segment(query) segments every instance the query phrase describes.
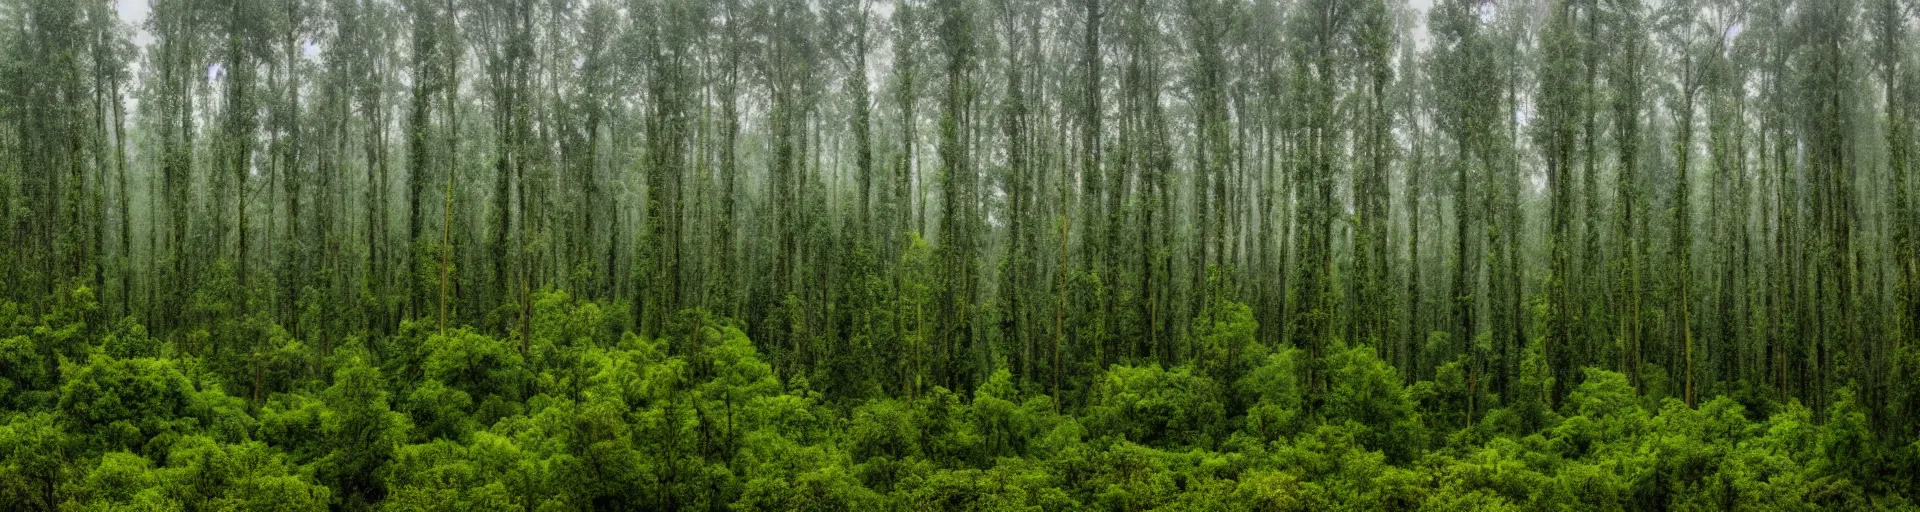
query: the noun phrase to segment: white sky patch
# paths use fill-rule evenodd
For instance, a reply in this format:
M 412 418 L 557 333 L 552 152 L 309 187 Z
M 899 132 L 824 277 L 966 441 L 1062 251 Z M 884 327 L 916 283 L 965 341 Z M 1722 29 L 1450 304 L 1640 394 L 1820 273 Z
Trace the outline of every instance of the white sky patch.
M 115 0 L 115 7 L 121 20 L 130 25 L 133 29 L 132 41 L 137 48 L 144 48 L 153 41 L 154 37 L 143 29 L 152 9 L 151 0 Z
M 132 28 L 130 39 L 137 53 L 144 53 L 145 49 L 153 42 L 154 37 L 144 29 L 151 10 L 151 0 L 114 0 L 116 12 L 121 20 Z M 128 71 L 131 78 L 130 83 L 126 85 L 128 91 L 137 90 L 140 82 L 144 65 L 142 58 L 132 58 L 128 63 Z M 138 94 L 126 94 L 126 106 L 128 111 L 138 111 L 140 105 Z

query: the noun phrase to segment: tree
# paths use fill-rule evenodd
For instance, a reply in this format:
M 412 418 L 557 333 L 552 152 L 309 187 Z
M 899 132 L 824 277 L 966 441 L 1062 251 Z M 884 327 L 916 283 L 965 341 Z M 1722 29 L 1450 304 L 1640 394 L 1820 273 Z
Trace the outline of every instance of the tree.
M 1100 0 L 1083 0 L 1082 36 L 1079 47 L 1079 101 L 1077 106 L 1080 161 L 1077 180 L 1081 186 L 1077 216 L 1081 227 L 1080 244 L 1081 275 L 1097 278 L 1108 276 L 1107 261 L 1100 241 L 1107 240 L 1110 218 L 1108 192 L 1110 176 L 1103 159 L 1105 109 L 1101 99 L 1104 85 L 1102 76 L 1106 66 L 1102 51 L 1102 30 L 1107 9 Z M 1091 329 L 1080 329 L 1093 335 L 1090 339 L 1074 340 L 1085 346 L 1079 348 L 1095 353 L 1096 369 L 1107 365 L 1105 330 L 1109 302 L 1104 290 L 1097 290 L 1091 301 L 1081 296 L 1081 311 L 1100 311 L 1096 318 L 1075 317 L 1074 322 L 1094 325 Z M 1066 273 L 1067 257 L 1064 247 L 1072 233 L 1063 231 L 1062 274 Z M 1060 307 L 1067 308 L 1067 284 L 1062 281 Z M 1144 10 L 1145 3 L 1137 3 L 1137 9 Z M 1062 208 L 1069 203 L 1063 197 Z M 1063 177 L 1063 188 L 1068 181 Z
M 1366 69 L 1362 75 L 1365 105 L 1361 130 L 1363 163 L 1356 167 L 1353 190 L 1356 213 L 1353 255 L 1355 280 L 1360 282 L 1351 302 L 1358 312 L 1352 315 L 1358 327 L 1353 332 L 1353 339 L 1369 344 L 1382 351 L 1390 350 L 1385 343 L 1391 333 L 1385 316 L 1361 313 L 1365 311 L 1382 311 L 1390 308 L 1392 291 L 1387 289 L 1390 207 L 1389 172 L 1397 145 L 1393 139 L 1394 109 L 1391 105 L 1394 83 L 1393 48 L 1397 43 L 1394 26 L 1385 2 L 1369 2 L 1362 5 L 1356 19 L 1355 38 L 1360 54 L 1357 58 Z
M 1842 350 L 1837 343 L 1851 343 L 1860 339 L 1852 308 L 1841 306 L 1857 300 L 1858 257 L 1853 246 L 1854 219 L 1858 214 L 1855 193 L 1854 161 L 1845 147 L 1851 143 L 1854 117 L 1845 102 L 1855 94 L 1850 84 L 1836 77 L 1851 73 L 1850 61 L 1854 11 L 1852 2 L 1834 2 L 1801 11 L 1794 23 L 1805 39 L 1794 61 L 1807 67 L 1808 73 L 1797 78 L 1803 102 L 1800 106 L 1801 132 L 1807 143 L 1806 173 L 1816 262 L 1812 277 L 1815 288 L 1813 299 L 1819 302 L 1814 321 L 1813 371 L 1818 377 L 1809 394 L 1817 410 L 1824 410 L 1825 397 L 1837 388 L 1832 381 L 1842 375 L 1833 369 L 1843 364 L 1858 367 L 1866 350 Z
M 1644 52 L 1647 44 L 1640 3 L 1635 0 L 1616 0 L 1607 5 L 1608 19 L 1613 23 L 1611 46 L 1618 49 L 1607 64 L 1611 114 L 1613 122 L 1612 133 L 1617 161 L 1615 210 L 1619 213 L 1614 227 L 1615 239 L 1621 241 L 1616 248 L 1615 264 L 1616 288 L 1624 296 L 1617 300 L 1617 318 L 1621 325 L 1616 331 L 1622 371 L 1633 382 L 1639 382 L 1643 345 L 1642 258 L 1645 253 L 1645 219 L 1641 178 L 1639 174 L 1644 85 Z
M 1037 250 L 1033 224 L 1036 219 L 1037 166 L 1033 161 L 1034 117 L 1029 110 L 1027 87 L 1030 71 L 1025 63 L 1036 60 L 1037 49 L 1029 50 L 1029 45 L 1038 45 L 1030 25 L 1022 22 L 1034 14 L 1024 7 L 1030 6 L 1002 0 L 996 7 L 1002 15 L 998 21 L 1007 45 L 1005 61 L 1006 77 L 1006 93 L 1001 105 L 1002 132 L 1007 150 L 1003 180 L 1010 206 L 1007 210 L 1009 246 L 1000 272 L 1002 279 L 998 288 L 1004 305 L 1001 331 L 1009 352 L 1016 353 L 1021 380 L 1034 380 L 1035 338 L 1026 304 L 1031 300 L 1027 291 L 1028 280 L 1038 275 L 1034 254 Z M 867 184 L 862 184 L 862 194 L 866 193 Z
M 1658 20 L 1665 43 L 1679 53 L 1675 92 L 1680 97 L 1670 100 L 1669 109 L 1677 113 L 1673 154 L 1677 176 L 1673 178 L 1672 250 L 1675 254 L 1672 275 L 1676 282 L 1673 301 L 1679 308 L 1678 336 L 1681 342 L 1685 368 L 1682 373 L 1685 384 L 1683 398 L 1690 406 L 1694 404 L 1694 340 L 1692 323 L 1693 235 L 1691 157 L 1694 149 L 1695 99 L 1703 85 L 1702 77 L 1708 61 L 1698 56 L 1701 51 L 1720 52 L 1701 48 L 1698 34 L 1703 31 L 1694 15 L 1694 6 L 1683 3 L 1664 4 Z
M 1306 344 L 1309 361 L 1307 387 L 1316 391 L 1325 389 L 1324 379 L 1313 362 L 1322 357 L 1329 339 L 1335 336 L 1333 258 L 1335 174 L 1340 161 L 1336 142 L 1345 137 L 1346 127 L 1337 120 L 1334 105 L 1343 101 L 1338 87 L 1347 68 L 1338 49 L 1351 42 L 1356 7 L 1341 2 L 1321 1 L 1303 5 L 1289 22 L 1294 66 L 1295 108 L 1303 118 L 1297 126 L 1302 148 L 1294 174 L 1299 183 L 1301 228 L 1297 235 L 1302 272 L 1295 292 L 1299 297 L 1290 338 Z
M 1186 2 L 1189 35 L 1188 45 L 1194 49 L 1190 92 L 1194 97 L 1196 144 L 1191 189 L 1194 220 L 1189 224 L 1197 231 L 1194 258 L 1189 268 L 1194 272 L 1192 288 L 1199 291 L 1198 300 L 1204 303 L 1210 294 L 1222 291 L 1208 283 L 1208 269 L 1228 265 L 1226 235 L 1227 169 L 1233 157 L 1227 96 L 1228 90 L 1225 57 L 1226 21 L 1234 17 L 1229 4 L 1201 0 Z
M 1315 398 L 1322 403 L 1314 409 L 1321 412 L 1326 423 L 1336 425 L 1343 423 L 1358 424 L 1363 428 L 1355 437 L 1365 446 L 1386 452 L 1393 461 L 1409 461 L 1423 448 L 1416 443 L 1422 436 L 1414 405 L 1400 384 L 1401 379 L 1390 365 L 1376 357 L 1374 348 L 1359 345 L 1351 349 L 1335 344 L 1327 359 L 1329 386 L 1326 394 Z
M 646 215 L 648 222 L 648 253 L 650 289 L 642 306 L 642 333 L 659 333 L 669 313 L 679 310 L 684 287 L 680 263 L 683 252 L 681 230 L 686 221 L 682 199 L 687 164 L 684 160 L 691 149 L 692 113 L 690 106 L 694 88 L 690 83 L 693 57 L 692 41 L 700 35 L 698 22 L 706 16 L 694 3 L 662 2 L 653 14 L 668 22 L 657 25 L 645 36 L 650 53 L 647 66 L 652 79 L 648 81 L 647 96 L 653 100 L 647 121 L 648 161 Z
M 1909 18 L 1903 17 L 1899 2 L 1882 0 L 1869 5 L 1875 42 L 1873 53 L 1876 66 L 1880 72 L 1883 90 L 1888 156 L 1888 177 L 1892 181 L 1894 208 L 1893 243 L 1896 248 L 1897 267 L 1901 286 L 1897 295 L 1904 300 L 1904 312 L 1896 315 L 1904 323 L 1899 330 L 1907 333 L 1909 342 L 1895 341 L 1894 353 L 1905 350 L 1920 333 L 1920 260 L 1912 246 L 1918 241 L 1913 223 L 1915 209 L 1913 196 L 1914 140 L 1912 133 L 1914 109 L 1911 99 L 1916 90 L 1911 84 L 1914 75 L 1911 60 L 1901 58 L 1910 52 L 1911 44 L 1908 40 Z
M 57 488 L 68 469 L 64 463 L 67 441 L 67 433 L 51 414 L 17 415 L 10 418 L 7 424 L 0 426 L 0 453 L 4 454 L 4 464 L 0 464 L 0 475 L 6 475 L 4 487 L 0 487 L 0 500 L 25 507 L 55 508 L 59 500 Z
M 485 74 L 485 88 L 491 108 L 490 119 L 495 139 L 494 157 L 491 164 L 493 181 L 487 245 L 491 256 L 492 276 L 490 301 L 506 301 L 516 288 L 528 288 L 523 276 L 508 276 L 509 269 L 526 267 L 517 263 L 526 260 L 523 251 L 514 250 L 510 245 L 516 235 L 524 241 L 526 224 L 524 214 L 516 215 L 515 198 L 523 207 L 526 201 L 522 182 L 527 158 L 523 144 L 529 128 L 527 91 L 533 50 L 530 2 L 522 0 L 494 0 L 479 4 L 473 13 L 475 53 L 479 55 Z M 520 302 L 527 302 L 523 293 Z
M 450 39 L 448 13 L 437 3 L 430 0 L 413 0 L 403 5 L 408 15 L 408 65 L 411 77 L 408 89 L 408 113 L 405 121 L 407 165 L 408 243 L 418 259 L 427 246 L 429 205 L 436 173 L 450 178 L 455 167 L 441 163 L 451 156 L 445 147 L 435 147 L 436 140 L 447 137 L 458 128 L 443 122 L 435 127 L 436 113 L 444 115 L 454 107 L 448 96 L 456 88 L 457 78 L 453 76 L 448 53 L 457 52 L 458 44 Z M 408 308 L 409 315 L 423 316 L 428 299 L 427 280 L 415 277 L 406 281 L 410 286 Z
M 1573 278 L 1569 253 L 1569 232 L 1573 216 L 1571 175 L 1577 122 L 1580 109 L 1576 78 L 1580 48 L 1574 31 L 1575 13 L 1569 4 L 1562 3 L 1554 7 L 1544 33 L 1540 94 L 1540 122 L 1536 134 L 1546 152 L 1547 184 L 1552 210 L 1549 233 L 1548 321 L 1550 325 L 1544 347 L 1558 382 L 1567 381 L 1572 349 L 1574 308 L 1570 282 Z
M 395 447 L 405 441 L 410 425 L 407 417 L 390 409 L 381 371 L 355 359 L 336 372 L 333 385 L 324 392 L 326 409 L 321 418 L 320 432 L 332 450 L 315 463 L 318 467 L 317 475 L 335 494 L 335 503 L 351 507 L 372 505 L 383 497 L 386 489 L 377 481 L 378 471 L 392 456 Z
M 1500 76 L 1490 56 L 1489 41 L 1481 34 L 1477 15 L 1478 3 L 1451 1 L 1438 5 L 1432 14 L 1437 46 L 1429 64 L 1435 85 L 1438 106 L 1437 125 L 1453 142 L 1451 166 L 1455 175 L 1453 195 L 1455 236 L 1454 245 L 1452 292 L 1453 339 L 1469 344 L 1477 335 L 1477 298 L 1480 278 L 1475 240 L 1470 227 L 1474 225 L 1470 172 L 1477 160 L 1484 165 L 1489 159 L 1486 140 L 1493 135 L 1493 113 L 1489 106 L 1498 104 L 1491 78 Z M 1480 387 L 1481 360 L 1477 349 L 1468 344 L 1458 351 L 1474 354 L 1468 376 L 1468 395 L 1473 396 Z M 1477 405 L 1469 403 L 1469 418 Z
M 965 387 L 971 380 L 965 362 L 984 358 L 972 328 L 976 295 L 975 243 L 978 200 L 976 188 L 977 176 L 970 151 L 975 60 L 975 25 L 968 6 L 961 0 L 944 0 L 938 3 L 940 46 L 946 60 L 944 67 L 945 88 L 940 126 L 940 185 L 942 202 L 937 252 L 940 263 L 940 284 L 938 288 L 940 363 L 937 371 L 941 381 L 953 388 Z

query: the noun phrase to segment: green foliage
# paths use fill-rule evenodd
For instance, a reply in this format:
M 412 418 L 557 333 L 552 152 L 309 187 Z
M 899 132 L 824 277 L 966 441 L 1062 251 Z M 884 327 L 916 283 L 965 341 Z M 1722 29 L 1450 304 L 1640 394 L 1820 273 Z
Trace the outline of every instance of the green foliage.
M 78 442 L 87 449 L 97 451 L 133 451 L 153 456 L 164 454 L 179 437 L 213 427 L 216 420 L 213 400 L 219 392 L 210 392 L 204 397 L 171 359 L 118 359 L 102 355 L 83 366 L 73 367 L 72 374 L 66 377 L 57 409 L 63 428 L 82 435 Z
M 308 477 L 298 474 L 295 468 L 285 462 L 284 456 L 264 444 L 256 442 L 234 445 L 218 444 L 204 437 L 190 437 L 177 444 L 167 457 L 168 465 L 161 478 L 167 485 L 169 497 L 180 503 L 197 504 L 214 509 L 255 510 L 274 508 L 286 510 L 326 510 L 331 496 L 329 488 L 317 485 Z
M 1409 389 L 1409 394 L 1419 405 L 1419 412 L 1434 429 L 1441 432 L 1451 431 L 1466 432 L 1466 428 L 1483 418 L 1473 416 L 1477 409 L 1483 411 L 1486 405 L 1492 402 L 1493 397 L 1482 380 L 1485 376 L 1477 375 L 1473 362 L 1464 355 L 1450 359 L 1436 367 L 1434 380 L 1417 382 Z
M 1110 368 L 1095 388 L 1095 400 L 1085 413 L 1090 431 L 1096 435 L 1107 436 L 1156 447 L 1209 446 L 1223 437 L 1221 418 L 1225 412 L 1215 380 L 1194 373 L 1190 367 L 1179 366 L 1167 371 L 1155 364 L 1141 367 L 1117 365 Z
M 449 387 L 437 380 L 428 380 L 414 388 L 404 401 L 403 411 L 416 423 L 415 435 L 422 439 L 456 439 L 475 430 L 481 423 L 474 420 L 470 413 L 474 404 L 471 395 L 462 390 Z
M 1202 311 L 1195 319 L 1191 334 L 1195 343 L 1194 363 L 1199 372 L 1219 382 L 1236 382 L 1265 361 L 1268 349 L 1258 343 L 1255 336 L 1259 327 L 1249 306 L 1238 302 L 1221 300 Z
M 42 413 L 11 413 L 0 427 L 0 502 L 16 508 L 34 508 L 50 510 L 62 501 L 57 490 L 69 473 L 75 472 L 77 468 L 70 467 L 70 445 L 74 443 L 54 415 Z
M 1298 361 L 1304 355 L 1300 349 L 1288 348 L 1268 355 L 1265 362 L 1235 384 L 1243 401 L 1252 402 L 1247 411 L 1243 430 L 1255 434 L 1264 442 L 1297 432 L 1304 424 L 1304 394 L 1299 383 Z
M 1371 347 L 1329 343 L 1316 363 L 1326 388 L 1308 392 L 1306 352 L 1294 347 L 1264 348 L 1250 335 L 1248 311 L 1229 302 L 1217 322 L 1194 327 L 1227 359 L 1177 366 L 1113 365 L 1090 388 L 1089 404 L 1065 408 L 1002 365 L 969 392 L 931 386 L 914 395 L 845 402 L 815 390 L 804 376 L 781 376 L 735 322 L 696 310 L 669 316 L 658 338 L 630 333 L 608 339 L 594 303 L 546 293 L 529 357 L 513 341 L 459 328 L 433 333 L 414 323 L 393 340 L 339 343 L 330 383 L 288 375 L 270 383 L 257 401 L 228 396 L 202 358 L 116 357 L 144 353 L 129 342 L 146 339 L 138 325 L 123 322 L 59 370 L 11 366 L 13 385 L 58 391 L 46 399 L 23 393 L 0 410 L 0 503 L 14 509 L 132 510 L 580 510 L 618 507 L 755 510 L 1388 510 L 1727 509 L 1804 510 L 1910 509 L 1914 479 L 1896 477 L 1920 459 L 1920 444 L 1892 447 L 1849 387 L 1820 414 L 1791 400 L 1762 420 L 1741 400 L 1722 396 L 1690 408 L 1678 398 L 1649 399 L 1622 374 L 1592 367 L 1560 403 L 1552 403 L 1553 378 L 1538 340 L 1519 355 L 1519 376 L 1505 401 L 1475 381 L 1475 363 L 1466 353 L 1436 366 L 1436 378 L 1410 384 Z M 10 363 L 38 362 L 37 336 L 28 333 L 0 342 Z M 296 368 L 322 359 L 303 343 L 282 340 L 276 360 Z M 1238 375 L 1227 388 L 1215 375 Z
M 1325 360 L 1329 375 L 1327 392 L 1317 399 L 1325 423 L 1333 425 L 1347 425 L 1357 430 L 1355 436 L 1365 447 L 1386 452 L 1396 462 L 1410 461 L 1423 447 L 1420 443 L 1425 436 L 1413 402 L 1403 387 L 1397 372 L 1374 355 L 1374 349 L 1364 345 L 1350 348 L 1335 342 Z
M 1504 431 L 1513 434 L 1522 434 L 1539 430 L 1547 427 L 1557 420 L 1552 404 L 1556 382 L 1546 359 L 1544 340 L 1537 339 L 1529 345 L 1520 365 L 1521 371 L 1510 408 L 1519 423 Z
M 30 336 L 22 335 L 0 339 L 0 398 L 8 408 L 14 410 L 29 410 L 38 408 L 57 399 L 57 365 L 52 353 L 43 350 Z
M 284 455 L 262 443 L 221 444 L 202 436 L 189 436 L 178 442 L 164 458 L 166 465 L 158 466 L 143 457 L 123 452 L 105 453 L 84 478 L 76 482 L 67 505 L 86 510 L 269 510 L 316 511 L 328 509 L 330 491 L 299 472 L 298 467 L 286 461 Z
M 1809 473 L 1818 477 L 1815 501 L 1826 507 L 1851 508 L 1864 508 L 1868 506 L 1867 495 L 1868 486 L 1881 486 L 1877 481 L 1882 469 L 1881 457 L 1884 451 L 1879 445 L 1867 421 L 1867 415 L 1851 389 L 1842 388 L 1838 398 L 1829 408 L 1822 434 L 1815 443 L 1814 459 L 1809 463 Z
M 1022 458 L 1031 455 L 1031 443 L 1050 428 L 1057 419 L 1053 413 L 1051 398 L 1036 396 L 1021 402 L 1021 396 L 1014 388 L 1011 372 L 1001 368 L 975 392 L 968 413 L 976 430 L 983 439 L 984 456 L 993 459 L 1005 457 Z
M 795 474 L 791 477 L 765 477 L 749 480 L 740 499 L 730 506 L 737 511 L 828 511 L 872 509 L 880 506 L 881 500 L 878 494 L 862 486 L 839 463 Z
M 368 506 L 378 501 L 385 493 L 377 478 L 379 470 L 391 457 L 395 449 L 406 441 L 411 424 L 406 415 L 390 410 L 386 385 L 379 370 L 356 360 L 334 373 L 334 384 L 322 394 L 326 407 L 320 416 L 320 436 L 329 450 L 314 463 L 316 476 L 335 493 L 336 499 L 351 506 Z
M 512 404 L 522 402 L 533 379 L 522 355 L 505 341 L 478 334 L 465 329 L 456 329 L 446 333 L 429 335 L 417 349 L 421 377 L 431 382 L 438 382 L 446 387 L 466 394 L 473 403 L 481 403 L 490 401 Z
M 396 452 L 388 470 L 392 476 L 385 482 L 391 493 L 381 506 L 388 510 L 422 511 L 525 510 L 512 500 L 506 486 L 470 457 L 468 447 L 443 439 L 424 444 L 407 445 Z
M 914 461 L 923 458 L 921 431 L 910 405 L 898 400 L 877 399 L 854 409 L 845 438 L 845 448 L 855 465 L 856 473 L 868 488 L 884 491 L 891 490 L 903 476 L 914 469 Z

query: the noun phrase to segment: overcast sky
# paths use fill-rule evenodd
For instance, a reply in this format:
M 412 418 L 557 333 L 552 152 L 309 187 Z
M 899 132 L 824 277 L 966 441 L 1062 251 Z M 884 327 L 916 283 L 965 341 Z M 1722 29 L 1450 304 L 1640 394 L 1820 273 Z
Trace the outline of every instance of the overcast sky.
M 135 28 L 134 43 L 138 46 L 144 48 L 151 39 L 150 35 L 146 34 L 141 28 L 151 8 L 149 0 L 115 0 L 117 9 L 121 18 Z

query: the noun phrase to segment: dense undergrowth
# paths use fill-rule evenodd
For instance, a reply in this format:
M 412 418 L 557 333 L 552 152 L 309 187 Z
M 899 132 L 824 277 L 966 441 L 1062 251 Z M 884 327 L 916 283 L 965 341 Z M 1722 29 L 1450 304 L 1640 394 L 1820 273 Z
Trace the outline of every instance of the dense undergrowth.
M 730 320 L 683 311 L 657 339 L 619 331 L 609 308 L 554 292 L 539 296 L 526 337 L 497 337 L 410 322 L 394 337 L 313 343 L 266 323 L 231 322 L 178 343 L 150 339 L 135 322 L 90 326 L 91 293 L 81 287 L 36 318 L 18 303 L 0 307 L 0 501 L 10 510 L 675 510 L 1913 510 L 1920 446 L 1876 438 L 1862 407 L 1844 390 L 1825 414 L 1763 396 L 1717 397 L 1690 409 L 1679 400 L 1640 393 L 1623 374 L 1590 368 L 1566 399 L 1548 404 L 1550 382 L 1535 348 L 1522 364 L 1522 389 L 1509 404 L 1474 389 L 1459 361 L 1440 368 L 1439 379 L 1408 384 L 1369 347 L 1336 344 L 1314 370 L 1297 349 L 1270 350 L 1254 342 L 1244 306 L 1226 302 L 1201 342 L 1214 356 L 1176 367 L 1114 365 L 1083 388 L 1086 403 L 1065 406 L 1001 369 L 976 390 L 923 389 L 908 396 L 833 396 L 814 387 L 805 376 L 779 376 Z M 1306 389 L 1301 374 L 1324 370 L 1327 389 Z

